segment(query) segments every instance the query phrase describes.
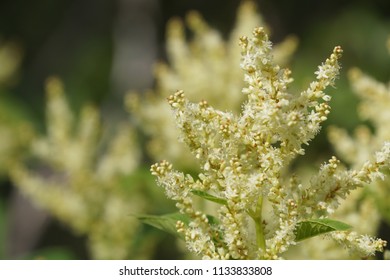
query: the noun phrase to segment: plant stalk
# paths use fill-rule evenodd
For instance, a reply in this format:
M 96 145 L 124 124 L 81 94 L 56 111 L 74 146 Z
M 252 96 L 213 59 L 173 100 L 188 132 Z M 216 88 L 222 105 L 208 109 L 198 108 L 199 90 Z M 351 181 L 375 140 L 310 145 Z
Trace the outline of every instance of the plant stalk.
M 261 248 L 264 252 L 266 248 L 266 243 L 264 235 L 264 231 L 262 219 L 262 214 L 263 198 L 264 197 L 260 196 L 257 203 L 255 212 L 253 216 L 251 217 L 253 218 L 255 222 L 256 236 L 256 241 L 258 248 Z

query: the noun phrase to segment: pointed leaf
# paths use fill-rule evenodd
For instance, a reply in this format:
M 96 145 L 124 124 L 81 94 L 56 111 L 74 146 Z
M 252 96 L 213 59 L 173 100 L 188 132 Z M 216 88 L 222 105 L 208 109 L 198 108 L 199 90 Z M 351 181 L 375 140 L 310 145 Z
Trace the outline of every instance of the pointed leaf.
M 192 190 L 191 192 L 195 195 L 205 199 L 222 205 L 226 205 L 227 203 L 227 201 L 225 199 L 217 197 L 206 192 L 198 190 Z
M 220 223 L 219 219 L 218 218 L 211 215 L 206 215 L 208 220 L 208 222 L 211 226 L 215 225 L 219 225 Z
M 177 232 L 176 227 L 176 222 L 180 220 L 187 224 L 189 223 L 189 219 L 186 215 L 179 213 L 170 213 L 172 214 L 160 215 L 162 216 L 156 215 L 140 215 L 136 217 L 141 221 L 141 222 L 149 225 L 166 232 L 172 234 L 181 238 L 183 238 L 183 236 Z
M 322 234 L 334 231 L 341 231 L 350 230 L 351 226 L 342 222 L 330 219 L 312 219 L 300 222 L 299 222 L 295 230 L 295 241 L 299 241 L 316 236 Z
M 142 223 L 147 224 L 161 230 L 174 235 L 183 239 L 183 235 L 177 232 L 176 227 L 176 222 L 180 220 L 184 222 L 184 224 L 189 225 L 189 217 L 183 214 L 177 212 L 173 213 L 159 216 L 160 215 L 138 215 L 137 217 Z M 219 225 L 219 220 L 215 217 L 211 215 L 207 215 L 208 220 L 210 225 Z

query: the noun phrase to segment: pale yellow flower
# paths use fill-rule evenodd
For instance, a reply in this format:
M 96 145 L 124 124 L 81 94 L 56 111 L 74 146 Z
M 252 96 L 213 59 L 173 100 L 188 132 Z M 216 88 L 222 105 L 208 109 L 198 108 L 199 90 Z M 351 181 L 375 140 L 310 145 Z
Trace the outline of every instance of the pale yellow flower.
M 288 91 L 292 78 L 288 69 L 283 69 L 273 62 L 272 45 L 264 28 L 255 28 L 251 37 L 241 36 L 241 67 L 244 71 L 245 86 L 242 91 L 246 97 L 240 114 L 217 109 L 204 101 L 194 103 L 187 99 L 181 89 L 167 99 L 176 117 L 176 124 L 181 132 L 181 138 L 198 161 L 202 170 L 197 179 L 187 174 L 174 170 L 172 165 L 165 160 L 151 166 L 152 175 L 157 176 L 157 183 L 165 189 L 168 197 L 176 201 L 180 211 L 192 220 L 188 225 L 180 224 L 179 231 L 183 232 L 189 249 L 207 259 L 278 259 L 295 243 L 295 230 L 299 223 L 308 219 L 329 217 L 352 190 L 383 177 L 380 168 L 390 166 L 390 142 L 383 147 L 371 161 L 365 161 L 359 169 L 346 170 L 334 156 L 316 173 L 306 185 L 286 171 L 294 158 L 304 153 L 303 144 L 308 144 L 317 134 L 330 111 L 328 103 L 330 96 L 323 92 L 329 85 L 333 85 L 340 68 L 338 61 L 342 52 L 341 47 L 335 47 L 331 55 L 315 72 L 316 78 L 305 91 L 295 95 Z M 376 250 L 382 251 L 387 242 L 348 231 L 329 236 L 354 251 L 365 256 L 373 255 Z M 219 223 L 213 223 L 203 211 L 199 210 L 194 202 L 194 192 L 205 192 L 217 198 L 221 205 L 216 213 Z M 265 214 L 262 207 L 266 203 L 270 204 L 270 213 Z
M 34 170 L 21 163 L 15 164 L 11 170 L 11 176 L 14 184 L 38 206 L 48 211 L 52 215 L 77 233 L 86 235 L 88 239 L 88 244 L 92 258 L 101 259 L 123 259 L 135 256 L 133 238 L 136 233 L 139 224 L 131 214 L 138 213 L 144 209 L 146 203 L 143 196 L 137 190 L 137 185 L 130 186 L 134 190 L 126 190 L 123 184 L 124 176 L 129 176 L 135 171 L 139 164 L 140 153 L 135 141 L 135 135 L 131 127 L 126 124 L 117 127 L 117 131 L 109 140 L 106 149 L 101 150 L 101 124 L 97 109 L 91 106 L 84 106 L 79 118 L 70 110 L 61 82 L 56 78 L 50 78 L 47 83 L 48 100 L 47 105 L 47 134 L 32 141 L 31 151 L 36 161 L 41 168 Z
M 254 27 L 264 25 L 262 18 L 256 11 L 254 3 L 250 1 L 243 1 L 237 14 L 237 21 L 228 39 L 224 40 L 219 32 L 209 26 L 198 13 L 192 12 L 187 17 L 187 26 L 193 35 L 192 41 L 188 42 L 185 35 L 185 25 L 178 19 L 172 19 L 169 23 L 167 29 L 167 41 L 166 46 L 168 63 L 157 63 L 155 70 L 156 87 L 153 91 L 147 92 L 143 98 L 134 93 L 127 96 L 126 102 L 130 110 L 142 129 L 150 139 L 147 145 L 149 155 L 155 160 L 168 159 L 174 163 L 188 169 L 196 169 L 196 164 L 189 151 L 185 146 L 176 142 L 180 134 L 175 127 L 172 115 L 165 99 L 178 89 L 186 89 L 186 95 L 192 102 L 199 102 L 204 99 L 211 105 L 219 108 L 237 113 L 241 110 L 241 105 L 244 99 L 241 90 L 244 85 L 244 72 L 239 68 L 240 58 L 240 48 L 238 44 L 239 37 L 245 34 L 249 35 Z M 297 44 L 295 37 L 291 36 L 275 47 L 273 52 L 275 61 L 284 65 L 287 63 Z

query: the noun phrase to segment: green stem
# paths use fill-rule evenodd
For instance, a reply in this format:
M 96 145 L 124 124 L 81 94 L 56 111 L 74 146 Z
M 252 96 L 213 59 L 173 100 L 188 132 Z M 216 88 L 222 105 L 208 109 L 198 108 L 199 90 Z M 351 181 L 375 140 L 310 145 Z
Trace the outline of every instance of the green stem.
M 249 215 L 251 216 L 255 223 L 256 235 L 256 241 L 258 248 L 261 248 L 264 252 L 266 248 L 266 243 L 264 235 L 264 230 L 262 220 L 262 214 L 263 198 L 261 195 L 258 200 L 258 202 L 256 206 L 255 212 L 250 211 Z
M 266 248 L 265 238 L 264 237 L 263 226 L 261 222 L 256 222 L 256 236 L 257 246 L 263 250 L 263 252 Z

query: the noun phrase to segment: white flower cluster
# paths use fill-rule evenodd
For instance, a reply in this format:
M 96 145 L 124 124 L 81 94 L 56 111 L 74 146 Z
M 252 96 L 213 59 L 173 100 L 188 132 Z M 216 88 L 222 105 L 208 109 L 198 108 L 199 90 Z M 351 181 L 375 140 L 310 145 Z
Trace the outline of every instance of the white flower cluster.
M 192 12 L 187 16 L 185 25 L 178 19 L 172 19 L 169 23 L 167 29 L 167 44 L 166 44 L 168 64 L 160 62 L 155 67 L 156 89 L 152 92 L 146 93 L 144 98 L 139 98 L 137 94 L 128 94 L 127 99 L 127 105 L 142 129 L 146 133 L 150 140 L 147 147 L 150 156 L 157 161 L 164 159 L 168 159 L 181 167 L 188 169 L 196 169 L 196 164 L 189 154 L 188 148 L 180 144 L 171 145 L 176 141 L 179 134 L 174 124 L 174 120 L 165 99 L 178 89 L 186 89 L 186 96 L 191 100 L 196 101 L 207 100 L 210 105 L 215 106 L 221 109 L 239 113 L 244 97 L 240 92 L 244 84 L 242 71 L 238 66 L 240 62 L 240 48 L 237 42 L 240 36 L 251 32 L 254 27 L 263 25 L 262 18 L 256 11 L 254 3 L 250 1 L 243 1 L 238 10 L 236 24 L 227 41 L 225 41 L 220 33 L 209 26 L 198 13 Z M 297 43 L 296 38 L 291 36 L 276 46 L 273 51 L 276 61 L 284 66 L 295 50 Z M 186 39 L 185 28 L 187 26 L 193 36 L 190 42 Z
M 370 122 L 376 128 L 373 134 L 367 126 L 360 126 L 355 132 L 355 138 L 350 137 L 346 131 L 339 128 L 331 127 L 329 134 L 330 140 L 335 147 L 338 153 L 349 163 L 358 166 L 368 159 L 382 146 L 384 141 L 390 141 L 390 131 L 388 125 L 388 121 L 390 117 L 390 91 L 389 86 L 375 80 L 367 75 L 363 74 L 359 69 L 354 68 L 349 71 L 349 76 L 353 89 L 361 100 L 358 112 L 362 119 Z
M 242 91 L 247 97 L 239 115 L 215 109 L 206 102 L 192 103 L 186 98 L 181 90 L 170 96 L 168 100 L 175 114 L 177 125 L 181 132 L 181 139 L 190 149 L 199 162 L 202 170 L 197 179 L 173 169 L 171 164 L 165 161 L 154 164 L 151 168 L 152 174 L 156 176 L 158 184 L 165 188 L 167 196 L 176 201 L 181 212 L 189 216 L 191 223 L 177 222 L 178 230 L 184 233 L 188 248 L 205 258 L 222 259 L 228 258 L 239 259 L 276 259 L 291 246 L 295 244 L 295 230 L 299 222 L 310 218 L 326 217 L 335 210 L 350 191 L 381 176 L 380 167 L 389 165 L 390 152 L 386 145 L 377 155 L 377 160 L 367 161 L 359 170 L 345 170 L 333 156 L 305 186 L 299 179 L 288 174 L 289 163 L 298 155 L 304 153 L 303 144 L 307 144 L 317 133 L 330 111 L 328 103 L 331 97 L 324 93 L 325 88 L 334 83 L 340 68 L 338 61 L 342 52 L 341 47 L 335 47 L 330 57 L 321 65 L 316 73 L 317 79 L 309 85 L 308 89 L 299 94 L 288 93 L 288 86 L 292 81 L 290 70 L 281 68 L 274 63 L 271 50 L 272 44 L 263 28 L 255 28 L 251 38 L 243 36 L 240 40 L 242 51 L 241 67 L 244 71 L 245 86 Z M 199 192 L 206 193 L 219 199 L 220 206 L 217 211 L 218 222 L 213 221 L 203 212 L 195 209 L 194 199 Z M 365 249 L 364 254 L 371 255 L 376 250 L 382 250 L 386 242 L 379 240 L 361 237 L 353 239 L 343 239 Z M 264 213 L 265 204 L 270 205 L 270 213 Z M 336 238 L 341 242 L 343 238 Z
M 346 130 L 332 126 L 329 131 L 329 138 L 335 149 L 342 159 L 355 168 L 360 168 L 366 161 L 375 159 L 378 163 L 385 163 L 387 159 L 386 156 L 389 151 L 390 144 L 390 129 L 389 125 L 390 113 L 390 89 L 389 84 L 385 84 L 365 74 L 355 67 L 349 71 L 349 78 L 353 89 L 360 100 L 358 113 L 362 119 L 369 122 L 373 128 L 361 124 L 354 132 L 354 136 L 350 136 Z M 379 212 L 385 221 L 390 225 L 390 198 L 389 178 L 382 178 L 386 180 L 377 181 L 366 188 L 370 194 L 370 198 L 375 201 L 373 211 Z M 373 227 L 377 229 L 379 225 Z M 381 149 L 381 152 L 376 152 Z M 361 193 L 360 197 L 364 196 Z
M 13 165 L 10 174 L 14 184 L 38 206 L 48 211 L 54 217 L 68 226 L 77 234 L 85 234 L 88 238 L 88 244 L 92 259 L 123 259 L 132 254 L 133 238 L 138 226 L 138 221 L 134 218 L 129 218 L 128 214 L 144 209 L 145 204 L 140 194 L 134 190 L 131 196 L 121 185 L 122 176 L 130 174 L 138 167 L 140 154 L 135 144 L 134 134 L 128 125 L 121 126 L 107 145 L 103 153 L 100 148 L 101 144 L 99 115 L 97 109 L 90 106 L 84 107 L 78 120 L 70 109 L 65 97 L 62 84 L 57 78 L 50 78 L 47 83 L 48 102 L 47 107 L 47 134 L 31 141 L 31 153 L 35 160 L 40 164 L 33 172 L 24 162 Z

